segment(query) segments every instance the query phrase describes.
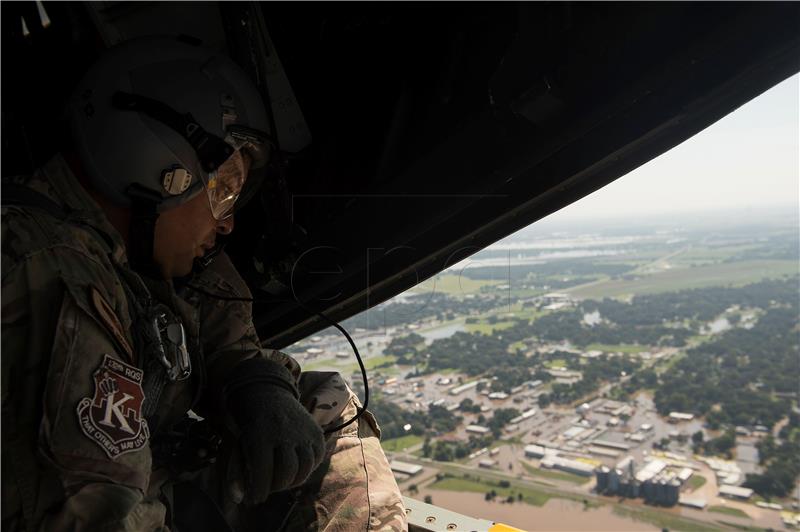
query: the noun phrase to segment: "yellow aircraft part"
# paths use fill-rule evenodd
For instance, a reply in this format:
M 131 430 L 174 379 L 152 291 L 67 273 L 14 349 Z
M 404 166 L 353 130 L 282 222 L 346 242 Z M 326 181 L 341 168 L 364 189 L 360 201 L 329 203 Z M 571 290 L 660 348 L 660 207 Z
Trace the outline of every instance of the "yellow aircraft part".
M 489 530 L 489 532 L 525 532 L 524 530 L 513 527 L 505 524 L 495 523 Z

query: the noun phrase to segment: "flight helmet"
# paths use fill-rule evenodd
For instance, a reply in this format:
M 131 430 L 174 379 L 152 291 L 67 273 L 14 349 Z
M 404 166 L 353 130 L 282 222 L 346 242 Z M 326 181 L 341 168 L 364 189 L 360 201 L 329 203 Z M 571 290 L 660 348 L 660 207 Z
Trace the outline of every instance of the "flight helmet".
M 143 201 L 155 215 L 187 201 L 205 189 L 215 218 L 219 220 L 231 215 L 243 184 L 221 180 L 216 170 L 237 150 L 245 150 L 254 170 L 266 166 L 271 146 L 266 109 L 258 90 L 240 67 L 222 53 L 177 38 L 165 37 L 145 37 L 124 42 L 106 51 L 80 81 L 70 99 L 68 114 L 74 146 L 94 187 L 115 204 L 140 209 Z

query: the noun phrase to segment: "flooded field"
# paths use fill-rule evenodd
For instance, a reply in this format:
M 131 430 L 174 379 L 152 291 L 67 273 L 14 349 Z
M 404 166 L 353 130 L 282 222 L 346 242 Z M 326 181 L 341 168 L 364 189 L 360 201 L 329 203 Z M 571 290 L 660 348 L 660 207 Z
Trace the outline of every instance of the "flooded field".
M 464 324 L 460 322 L 425 330 L 418 331 L 419 334 L 424 337 L 428 345 L 435 340 L 447 338 L 453 335 L 457 332 L 463 332 L 466 330 Z
M 660 530 L 655 526 L 625 518 L 614 513 L 611 505 L 585 509 L 582 503 L 561 499 L 551 499 L 541 507 L 517 503 L 511 504 L 485 501 L 483 495 L 476 493 L 452 492 L 436 490 L 422 490 L 420 499 L 425 495 L 431 495 L 435 504 L 472 517 L 491 520 L 527 530 L 570 531 L 581 530 L 604 531 L 643 531 Z

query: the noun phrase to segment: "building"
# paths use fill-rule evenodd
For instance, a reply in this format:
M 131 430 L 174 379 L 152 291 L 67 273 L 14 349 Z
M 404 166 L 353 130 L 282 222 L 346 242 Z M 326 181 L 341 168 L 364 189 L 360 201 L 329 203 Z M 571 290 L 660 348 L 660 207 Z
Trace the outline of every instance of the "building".
M 607 466 L 602 466 L 597 468 L 595 472 L 596 476 L 596 491 L 599 493 L 603 493 L 607 490 L 610 470 Z
M 490 450 L 487 448 L 483 448 L 479 450 L 472 453 L 468 456 L 469 459 L 473 459 L 477 457 L 487 453 Z
M 636 462 L 633 461 L 633 456 L 629 455 L 619 461 L 615 467 L 621 471 L 625 471 L 633 475 L 635 472 Z
M 740 486 L 720 485 L 718 491 L 718 495 L 726 497 L 736 499 L 748 500 L 752 496 L 753 490 L 748 488 L 738 487 Z
M 514 418 L 508 423 L 512 424 L 517 424 L 532 417 L 537 413 L 537 409 L 531 409 Z
M 413 476 L 417 474 L 423 470 L 422 466 L 407 463 L 395 460 L 390 461 L 390 467 L 393 472 L 403 475 Z
M 611 458 L 615 458 L 621 455 L 619 451 L 612 450 L 594 446 L 589 446 L 586 451 L 592 454 Z
M 450 389 L 448 394 L 454 395 L 458 395 L 476 387 L 480 381 L 474 381 L 469 383 L 463 384 Z
M 673 423 L 690 421 L 694 419 L 694 415 L 689 413 L 675 412 L 670 412 L 668 417 L 668 421 Z
M 681 483 L 676 479 L 672 479 L 666 483 L 665 488 L 663 501 L 659 502 L 665 506 L 674 506 L 678 503 L 680 496 L 680 491 Z
M 756 501 L 756 506 L 767 509 L 778 510 L 783 510 L 783 509 L 782 505 L 775 503 L 769 503 L 762 501 L 758 501 L 757 503 Z
M 490 429 L 486 427 L 478 425 L 469 425 L 465 428 L 467 432 L 481 435 L 486 434 L 490 432 Z
M 606 447 L 614 449 L 623 451 L 627 451 L 631 449 L 631 445 L 626 443 L 620 442 L 611 441 L 606 439 L 597 439 L 593 441 L 593 444 L 597 446 Z
M 594 473 L 595 467 L 586 463 L 553 455 L 542 459 L 540 463 L 542 467 L 561 470 L 570 473 L 583 476 L 590 476 Z
M 616 465 L 615 469 L 601 468 L 596 469 L 598 492 L 613 495 L 631 498 L 643 497 L 650 504 L 655 504 L 665 506 L 673 506 L 678 503 L 681 483 L 675 474 L 666 470 L 667 464 L 659 460 L 652 460 L 637 473 L 635 469 L 635 462 L 632 456 L 627 456 Z
M 622 473 L 619 469 L 611 469 L 609 472 L 608 482 L 607 489 L 607 493 L 612 494 L 617 494 L 620 489 L 620 484 Z
M 526 458 L 534 458 L 538 459 L 544 457 L 547 451 L 545 447 L 537 445 L 525 445 L 524 451 Z
M 653 479 L 657 475 L 663 471 L 667 466 L 666 462 L 657 459 L 653 459 L 648 463 L 636 474 L 636 478 L 639 482 L 643 483 Z
M 564 438 L 568 439 L 572 439 L 583 433 L 586 429 L 580 426 L 573 426 L 565 431 L 563 434 Z
M 706 507 L 707 503 L 704 499 L 687 497 L 680 497 L 678 501 L 679 505 L 688 507 L 702 510 Z
M 686 483 L 693 474 L 693 470 L 692 469 L 687 467 L 680 470 L 677 476 L 678 480 L 680 481 L 682 485 Z

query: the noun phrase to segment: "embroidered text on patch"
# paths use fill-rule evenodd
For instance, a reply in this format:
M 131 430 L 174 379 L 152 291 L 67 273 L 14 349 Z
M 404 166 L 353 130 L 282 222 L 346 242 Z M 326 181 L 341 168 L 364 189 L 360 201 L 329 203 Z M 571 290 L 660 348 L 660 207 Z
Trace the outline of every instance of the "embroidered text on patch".
M 142 370 L 114 358 L 106 354 L 101 365 L 94 373 L 95 392 L 93 397 L 82 399 L 77 408 L 80 427 L 84 434 L 100 446 L 110 458 L 114 459 L 123 454 L 141 449 L 149 440 L 149 430 L 146 420 L 142 418 L 142 406 L 144 399 L 144 393 L 141 385 L 143 376 Z

